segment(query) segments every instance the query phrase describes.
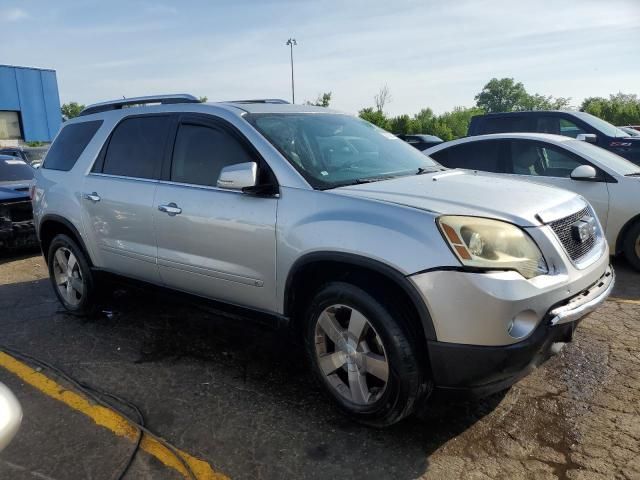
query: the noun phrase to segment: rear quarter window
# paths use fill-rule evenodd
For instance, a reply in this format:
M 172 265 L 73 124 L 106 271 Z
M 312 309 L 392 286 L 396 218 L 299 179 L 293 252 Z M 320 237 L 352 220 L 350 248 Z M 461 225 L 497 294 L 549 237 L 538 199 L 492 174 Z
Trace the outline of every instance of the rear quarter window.
M 68 171 L 72 169 L 76 162 L 103 122 L 102 120 L 96 120 L 87 122 L 77 123 L 65 126 L 57 136 L 45 158 L 42 168 L 55 170 Z

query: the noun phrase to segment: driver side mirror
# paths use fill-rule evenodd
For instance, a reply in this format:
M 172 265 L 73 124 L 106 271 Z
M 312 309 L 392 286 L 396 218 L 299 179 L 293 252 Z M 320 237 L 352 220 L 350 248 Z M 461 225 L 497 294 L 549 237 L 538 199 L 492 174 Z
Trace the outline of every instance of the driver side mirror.
M 580 165 L 574 169 L 571 173 L 570 177 L 572 180 L 583 181 L 595 181 L 599 178 L 596 170 L 593 166 L 589 165 Z
M 222 169 L 217 182 L 217 186 L 220 188 L 232 190 L 243 190 L 243 189 L 256 186 L 257 182 L 257 162 L 246 162 L 227 166 Z
M 597 135 L 595 134 L 584 133 L 582 134 L 578 134 L 576 138 L 577 140 L 584 141 L 588 143 L 596 143 L 597 141 Z

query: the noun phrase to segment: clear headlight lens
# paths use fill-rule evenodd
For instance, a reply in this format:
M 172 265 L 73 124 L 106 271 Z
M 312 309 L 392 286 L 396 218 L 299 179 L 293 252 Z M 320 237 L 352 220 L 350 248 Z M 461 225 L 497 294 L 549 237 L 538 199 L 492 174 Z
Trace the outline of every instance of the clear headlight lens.
M 438 219 L 438 224 L 443 235 L 462 264 L 470 267 L 494 269 L 515 270 L 528 279 L 548 272 L 548 267 L 539 249 L 532 239 L 521 228 L 502 221 L 483 218 L 460 216 L 443 216 Z

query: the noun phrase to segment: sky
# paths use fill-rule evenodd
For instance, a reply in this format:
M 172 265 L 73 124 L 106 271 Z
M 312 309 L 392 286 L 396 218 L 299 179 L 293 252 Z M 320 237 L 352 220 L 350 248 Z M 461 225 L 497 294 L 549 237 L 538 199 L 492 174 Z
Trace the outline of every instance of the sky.
M 579 105 L 583 98 L 620 92 L 640 94 L 640 0 L 488 0 L 424 1 L 402 0 L 282 1 L 266 0 L 98 1 L 0 0 L 0 22 L 3 26 L 0 63 L 56 69 L 61 102 L 75 101 L 86 104 L 117 98 L 164 93 L 191 93 L 213 101 L 246 98 L 291 98 L 289 46 L 284 45 L 290 36 L 298 40 L 294 52 L 296 103 L 314 99 L 323 92 L 332 91 L 332 108 L 353 113 L 374 103 L 373 96 L 386 84 L 392 99 L 384 109 L 389 115 L 412 114 L 428 106 L 438 113 L 460 106 L 472 106 L 475 96 L 492 77 L 513 77 L 524 84 L 528 92 L 572 98 L 572 105 Z

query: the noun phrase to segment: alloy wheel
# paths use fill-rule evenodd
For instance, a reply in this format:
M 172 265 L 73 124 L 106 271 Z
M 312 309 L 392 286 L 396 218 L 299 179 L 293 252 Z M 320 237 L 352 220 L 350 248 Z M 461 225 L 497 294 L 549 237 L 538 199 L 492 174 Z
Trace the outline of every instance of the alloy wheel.
M 85 290 L 85 285 L 79 263 L 71 250 L 65 247 L 61 247 L 56 250 L 53 260 L 53 268 L 55 283 L 62 298 L 71 306 L 77 306 L 82 300 Z
M 389 376 L 389 367 L 388 360 L 382 340 L 366 317 L 356 309 L 345 305 L 332 305 L 324 310 L 317 319 L 315 330 L 315 348 L 318 365 L 328 384 L 343 397 L 358 405 L 369 405 L 376 402 L 386 390 Z

